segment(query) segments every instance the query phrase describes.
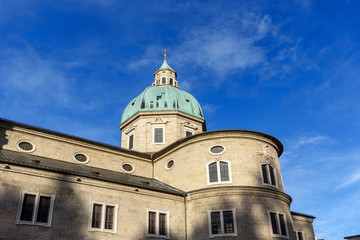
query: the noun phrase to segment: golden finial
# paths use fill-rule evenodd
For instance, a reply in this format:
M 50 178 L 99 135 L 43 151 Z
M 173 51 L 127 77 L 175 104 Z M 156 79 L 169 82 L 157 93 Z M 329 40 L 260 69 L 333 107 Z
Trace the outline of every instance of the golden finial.
M 164 54 L 164 58 L 165 60 L 167 56 L 166 51 L 167 49 L 165 47 Z

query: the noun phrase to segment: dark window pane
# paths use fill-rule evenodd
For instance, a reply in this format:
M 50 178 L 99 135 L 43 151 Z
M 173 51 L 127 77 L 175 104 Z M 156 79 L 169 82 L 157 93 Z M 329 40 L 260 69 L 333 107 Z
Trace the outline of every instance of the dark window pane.
M 221 181 L 229 181 L 229 174 L 228 163 L 224 162 L 220 162 L 220 171 Z
M 32 218 L 34 209 L 35 195 L 25 194 L 24 197 L 23 201 L 22 210 L 20 218 L 20 220 L 27 221 L 32 221 Z
M 86 162 L 88 160 L 86 156 L 83 154 L 79 154 L 81 153 L 75 155 L 75 159 L 80 162 Z
M 102 209 L 102 205 L 98 204 L 94 204 L 93 207 L 92 225 L 92 228 L 100 228 L 101 226 L 101 219 Z
M 162 213 L 160 213 L 159 216 L 159 235 L 167 235 L 166 220 L 166 214 Z
M 174 79 L 170 78 L 170 84 L 173 85 L 173 80 Z
M 134 168 L 133 167 L 132 165 L 128 164 L 123 164 L 122 167 L 125 171 L 130 172 L 132 172 Z
M 281 235 L 285 236 L 287 235 L 286 230 L 286 228 L 284 216 L 283 214 L 279 214 L 280 227 L 281 231 Z
M 20 142 L 18 145 L 21 149 L 25 151 L 29 151 L 33 150 L 33 145 L 28 142 Z
M 162 84 L 165 84 L 166 82 L 166 77 L 162 77 Z
M 224 224 L 224 233 L 234 233 L 234 227 L 233 216 L 233 212 L 231 211 L 225 211 L 223 212 Z
M 302 232 L 297 232 L 298 238 L 298 240 L 303 240 L 303 236 Z
M 133 149 L 133 147 L 134 135 L 130 135 L 132 136 L 129 136 L 129 150 Z
M 174 164 L 174 160 L 170 160 L 167 164 L 167 168 L 169 169 L 173 167 Z
M 220 153 L 224 151 L 224 148 L 221 146 L 215 146 L 211 148 L 210 151 L 212 153 L 216 153 L 214 154 Z
M 261 166 L 262 170 L 263 179 L 264 183 L 269 184 L 269 181 L 267 173 L 267 165 L 263 165 Z
M 112 230 L 114 226 L 114 206 L 106 206 L 106 210 L 105 223 L 105 229 L 109 229 Z
M 149 221 L 148 225 L 149 225 L 148 233 L 151 234 L 155 234 L 155 225 L 156 213 L 154 212 L 149 212 Z
M 192 132 L 188 131 L 186 131 L 186 137 L 192 136 L 194 134 Z
M 163 141 L 163 128 L 155 128 L 155 141 L 153 142 L 158 143 L 162 143 Z
M 211 212 L 211 228 L 212 234 L 221 234 L 221 229 L 220 216 L 220 212 Z
M 50 207 L 50 203 L 51 199 L 50 197 L 40 196 L 39 207 L 38 206 L 37 222 L 47 223 L 48 221 L 49 211 Z
M 271 166 L 269 165 L 270 174 L 271 184 L 272 185 L 276 186 L 275 171 L 274 173 L 275 169 Z
M 209 165 L 209 171 L 210 183 L 213 182 L 218 182 L 217 167 L 217 163 L 215 162 L 210 164 Z
M 272 228 L 273 234 L 279 234 L 277 219 L 277 217 L 276 213 L 272 213 L 271 211 L 270 215 Z

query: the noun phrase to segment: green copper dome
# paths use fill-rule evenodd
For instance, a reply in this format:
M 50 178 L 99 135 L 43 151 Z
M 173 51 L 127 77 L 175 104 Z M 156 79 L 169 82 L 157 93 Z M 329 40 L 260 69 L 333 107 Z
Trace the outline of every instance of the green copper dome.
M 150 86 L 144 90 L 141 94 L 130 102 L 127 106 L 124 111 L 121 119 L 121 123 L 123 123 L 138 112 L 161 111 L 170 111 L 174 110 L 183 112 L 203 119 L 203 114 L 200 106 L 196 99 L 190 94 L 186 92 L 171 86 Z

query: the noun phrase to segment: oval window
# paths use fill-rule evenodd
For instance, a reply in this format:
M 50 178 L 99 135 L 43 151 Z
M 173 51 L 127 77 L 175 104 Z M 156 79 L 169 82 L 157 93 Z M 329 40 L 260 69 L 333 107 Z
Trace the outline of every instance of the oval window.
M 209 153 L 216 154 L 222 154 L 225 150 L 226 149 L 222 146 L 218 145 L 211 147 L 209 151 L 211 152 Z
M 30 152 L 31 152 L 35 150 L 35 146 L 31 143 L 26 141 L 22 141 L 18 142 L 18 148 L 23 151 Z
M 86 163 L 90 160 L 89 159 L 85 154 L 80 153 L 76 153 L 74 156 L 75 160 L 82 163 Z
M 172 168 L 174 165 L 174 160 L 172 159 L 168 161 L 165 167 L 166 169 L 167 170 L 173 169 Z
M 122 165 L 122 169 L 127 172 L 133 172 L 134 171 L 134 167 L 130 164 L 126 163 Z

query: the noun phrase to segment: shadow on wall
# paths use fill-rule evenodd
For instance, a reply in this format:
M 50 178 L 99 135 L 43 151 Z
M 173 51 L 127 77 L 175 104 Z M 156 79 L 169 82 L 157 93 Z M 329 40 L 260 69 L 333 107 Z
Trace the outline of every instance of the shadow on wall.
M 0 128 L 0 149 L 2 149 L 4 145 L 7 145 L 8 144 L 8 140 L 7 136 L 8 137 L 6 133 L 6 129 L 4 128 Z
M 0 212 L 2 213 L 0 218 L 2 227 L 0 229 L 0 239 L 86 239 L 83 231 L 87 231 L 87 227 L 88 225 L 83 222 L 88 219 L 88 215 L 85 219 L 82 215 L 85 211 L 80 203 L 71 183 L 64 181 L 54 180 L 49 182 L 56 184 L 52 185 L 47 182 L 49 181 L 42 181 L 38 177 L 39 183 L 28 185 L 34 182 L 34 176 L 22 175 L 23 176 L 18 175 L 18 179 L 22 178 L 21 181 L 15 181 L 1 184 L 3 188 L 0 197 Z M 25 224 L 16 224 L 16 219 L 21 202 L 21 191 L 24 190 L 31 192 L 37 192 L 41 194 L 55 194 L 55 198 L 54 205 L 52 222 L 51 227 L 47 227 Z M 6 228 L 3 228 L 5 224 Z
M 230 239 L 253 240 L 273 240 L 278 238 L 272 238 L 268 217 L 268 210 L 273 209 L 271 199 L 267 199 L 268 202 L 259 201 L 259 197 L 244 195 L 237 200 L 235 206 L 233 201 L 228 201 L 226 196 L 214 197 L 218 200 L 214 203 L 215 208 L 208 210 L 214 211 L 222 209 L 231 209 L 236 208 L 236 214 L 237 236 L 215 237 L 211 239 L 215 240 L 220 239 Z M 205 223 L 198 225 L 193 229 L 189 229 L 190 231 L 188 236 L 188 240 L 202 240 L 209 239 L 209 233 L 208 218 L 207 213 L 198 214 L 206 218 L 206 221 L 201 221 Z M 292 226 L 291 219 L 286 219 L 289 232 L 289 239 L 291 240 L 296 239 L 292 230 Z M 193 212 L 197 209 L 203 209 L 202 207 L 198 207 L 196 202 L 192 208 Z

